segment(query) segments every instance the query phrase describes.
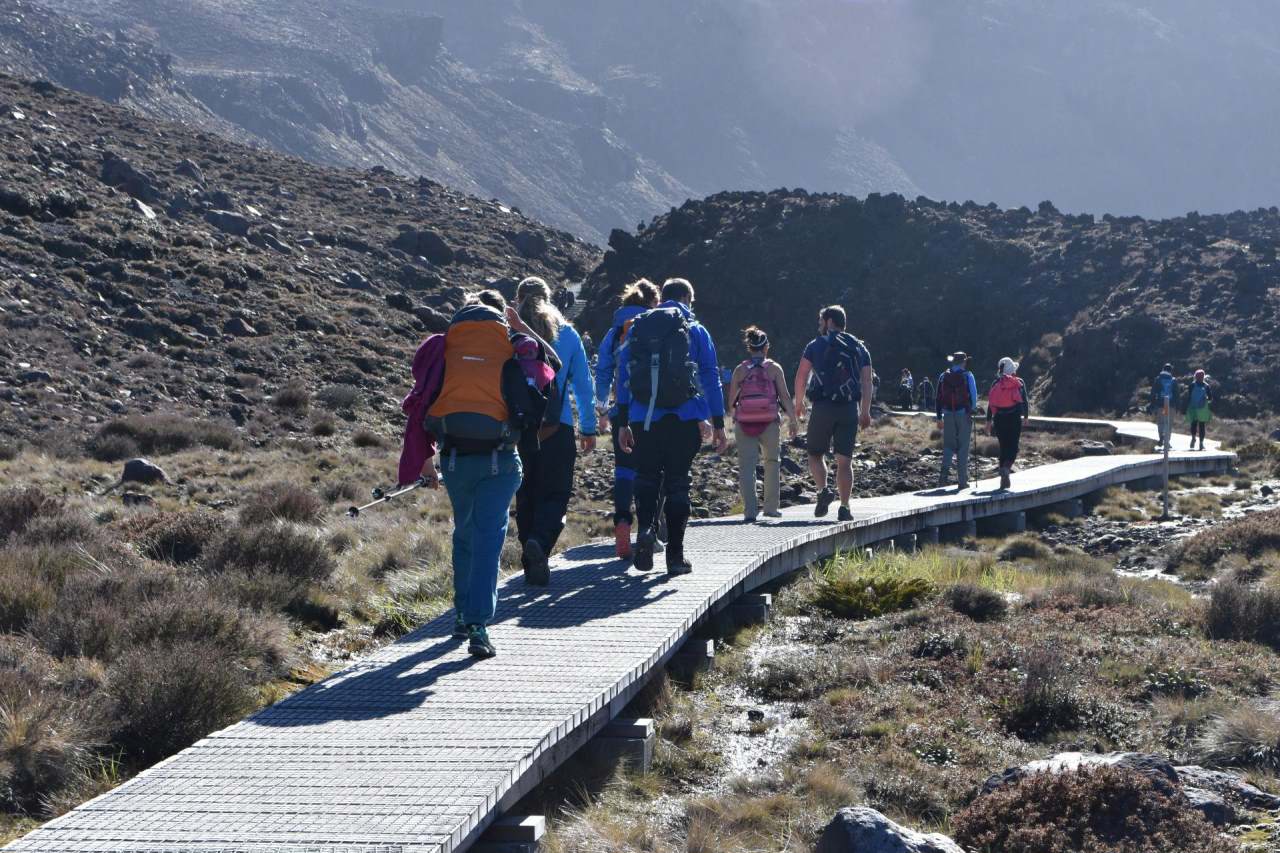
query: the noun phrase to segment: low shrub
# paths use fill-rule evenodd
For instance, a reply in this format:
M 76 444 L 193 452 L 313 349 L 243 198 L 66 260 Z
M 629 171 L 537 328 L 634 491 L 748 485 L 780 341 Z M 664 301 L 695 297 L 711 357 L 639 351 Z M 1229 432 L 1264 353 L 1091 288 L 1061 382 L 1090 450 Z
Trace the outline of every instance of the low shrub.
M 315 437 L 331 437 L 336 434 L 337 428 L 336 422 L 331 418 L 324 417 L 314 420 L 310 429 L 311 434 Z
M 202 510 L 191 512 L 165 512 L 141 517 L 141 524 L 135 524 L 133 540 L 148 558 L 176 565 L 185 565 L 199 560 L 207 548 L 226 529 L 226 523 L 219 514 Z
M 1204 630 L 1209 638 L 1253 641 L 1280 650 L 1280 589 L 1268 586 L 1253 586 L 1232 577 L 1214 585 L 1204 615 Z
M 383 437 L 372 431 L 364 428 L 361 428 L 354 431 L 352 435 L 352 443 L 358 448 L 384 449 L 387 445 L 386 441 Z
M 1184 853 L 1231 853 L 1238 850 L 1236 843 L 1220 835 L 1183 797 L 1162 792 L 1151 778 L 1119 767 L 1084 768 L 1073 772 L 1037 774 L 979 798 L 953 819 L 953 837 L 967 849 L 1005 853 L 1165 853 L 1174 849 Z
M 1168 560 L 1168 568 L 1181 574 L 1196 572 L 1203 575 L 1211 575 L 1223 559 L 1232 554 L 1248 560 L 1256 559 L 1269 552 L 1280 550 L 1280 509 L 1248 514 L 1244 517 L 1211 527 L 1179 542 L 1174 548 Z
M 89 446 L 89 452 L 93 459 L 104 462 L 115 462 L 139 457 L 143 452 L 138 442 L 126 435 L 100 435 L 91 440 Z
M 6 542 L 12 535 L 21 533 L 35 518 L 59 512 L 63 506 L 60 501 L 44 494 L 40 489 L 33 487 L 11 488 L 0 492 L 0 543 Z
M 1274 713 L 1245 706 L 1234 708 L 1210 722 L 1196 742 L 1197 759 L 1210 766 L 1223 767 L 1250 768 L 1274 773 L 1280 769 L 1280 718 Z
M 97 540 L 100 536 L 99 526 L 89 516 L 81 512 L 62 510 L 55 513 L 38 516 L 29 523 L 15 541 L 27 545 L 52 545 L 82 543 Z
M 974 584 L 962 583 L 949 587 L 943 596 L 952 609 L 978 622 L 987 622 L 1002 619 L 1008 611 L 1008 605 L 1003 595 L 998 592 Z
M 303 413 L 308 409 L 311 399 L 311 392 L 306 383 L 300 380 L 292 380 L 273 394 L 271 398 L 271 403 L 274 408 L 280 411 L 294 413 Z
M 92 738 L 85 726 L 87 714 L 61 694 L 18 670 L 0 671 L 0 804 L 5 811 L 29 814 L 42 814 L 49 795 L 77 781 L 90 755 Z
M 1028 740 L 1038 739 L 1052 732 L 1077 729 L 1082 723 L 1081 707 L 1074 694 L 1074 681 L 1055 653 L 1048 649 L 1034 649 L 1025 656 L 1022 668 L 1025 675 L 1017 692 L 1005 702 L 1001 712 L 1002 723 L 1011 733 Z
M 264 524 L 279 521 L 287 521 L 305 524 L 316 524 L 322 517 L 326 508 L 322 500 L 311 491 L 289 482 L 277 482 L 262 487 L 252 494 L 242 506 L 239 516 L 241 524 L 248 525 Z
M 920 659 L 940 660 L 953 655 L 968 653 L 969 648 L 969 641 L 963 634 L 931 633 L 921 638 L 911 649 L 911 656 Z
M 184 642 L 174 646 L 162 645 L 135 647 L 124 654 L 110 669 L 108 689 L 111 698 L 112 744 L 123 750 L 127 761 L 137 766 L 147 765 L 185 748 L 204 736 L 241 718 L 254 707 L 255 693 L 243 669 L 227 659 L 216 645 L 203 642 Z
M 16 441 L 0 440 L 0 461 L 11 461 L 17 458 L 21 451 L 21 447 Z
M 94 457 L 103 461 L 117 461 L 130 455 L 174 453 L 199 446 L 222 450 L 234 450 L 240 443 L 233 425 L 220 422 L 190 418 L 170 414 L 128 416 L 105 424 L 90 441 L 90 452 Z M 123 446 L 119 438 L 129 439 L 135 448 L 131 454 L 121 453 Z
M 1053 556 L 1052 549 L 1032 535 L 1014 536 L 1004 542 L 997 551 L 997 559 L 1003 562 L 1009 562 L 1020 559 L 1044 560 Z
M 360 391 L 356 386 L 344 384 L 327 385 L 315 394 L 315 400 L 327 409 L 351 409 L 357 404 L 360 398 Z
M 205 560 L 205 567 L 214 572 L 239 571 L 251 574 L 265 573 L 285 576 L 299 582 L 310 582 L 328 579 L 335 567 L 335 562 L 322 541 L 313 533 L 288 524 L 240 526 L 226 531 L 210 549 Z
M 814 602 L 817 606 L 837 616 L 850 619 L 864 619 L 912 608 L 935 592 L 935 586 L 926 579 L 918 577 L 878 577 L 855 576 L 851 577 L 831 577 L 819 579 Z

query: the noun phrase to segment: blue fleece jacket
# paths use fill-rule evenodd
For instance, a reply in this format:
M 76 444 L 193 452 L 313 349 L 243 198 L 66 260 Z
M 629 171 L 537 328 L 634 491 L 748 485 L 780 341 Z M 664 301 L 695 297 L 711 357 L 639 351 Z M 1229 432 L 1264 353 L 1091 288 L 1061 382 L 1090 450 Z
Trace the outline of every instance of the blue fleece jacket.
M 577 407 L 582 434 L 596 435 L 598 427 L 594 404 L 595 392 L 590 369 L 581 335 L 569 324 L 562 326 L 553 345 L 562 364 L 557 374 L 557 383 L 563 400 L 561 416 L 561 423 L 574 426 L 574 417 L 570 397 L 570 390 Z
M 656 407 L 652 418 L 656 420 L 673 413 L 684 421 L 698 421 L 711 419 L 717 428 L 722 428 L 724 420 L 724 399 L 715 347 L 710 335 L 687 306 L 677 301 L 665 301 L 659 308 L 678 308 L 689 320 L 690 358 L 697 366 L 702 393 L 674 409 Z M 628 407 L 628 416 L 631 423 L 643 423 L 647 414 L 647 405 L 636 404 L 633 408 L 629 380 L 627 343 L 618 354 L 618 383 L 617 396 L 619 406 Z
M 940 374 L 937 385 L 938 391 L 940 392 L 945 378 L 948 372 L 962 372 L 966 374 L 970 404 L 967 410 L 971 413 L 975 411 L 979 400 L 975 376 L 961 364 L 957 364 Z M 941 401 L 939 398 L 936 403 L 936 414 L 938 418 L 942 417 L 943 410 Z
M 617 347 L 615 342 L 621 331 L 623 325 L 648 309 L 642 306 L 623 306 L 615 312 L 612 326 L 605 336 L 599 348 L 595 372 L 596 401 L 599 408 L 610 404 L 610 396 L 616 376 L 619 360 L 615 351 Z M 609 411 L 611 417 L 617 416 L 617 406 L 615 402 Z

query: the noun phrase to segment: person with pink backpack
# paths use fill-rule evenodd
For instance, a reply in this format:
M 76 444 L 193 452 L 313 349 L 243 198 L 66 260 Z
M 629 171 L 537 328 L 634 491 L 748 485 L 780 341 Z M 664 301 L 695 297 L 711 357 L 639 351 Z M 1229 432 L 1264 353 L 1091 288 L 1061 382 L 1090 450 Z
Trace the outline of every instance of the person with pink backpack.
M 996 435 L 999 443 L 1000 490 L 1010 490 L 1012 468 L 1018 454 L 1022 429 L 1029 416 L 1029 400 L 1025 384 L 1017 375 L 1019 364 L 1009 357 L 1004 357 L 998 363 L 997 378 L 989 390 L 987 412 L 987 433 Z
M 790 428 L 792 439 L 798 434 L 800 425 L 781 365 L 768 358 L 770 344 L 767 333 L 752 325 L 744 331 L 744 342 L 749 356 L 732 373 L 728 398 L 733 408 L 739 462 L 740 490 L 744 506 L 744 519 L 748 524 L 756 521 L 758 509 L 755 474 L 759 459 L 763 456 L 764 478 L 764 514 L 769 517 L 780 517 L 780 412 L 785 411 L 790 416 Z

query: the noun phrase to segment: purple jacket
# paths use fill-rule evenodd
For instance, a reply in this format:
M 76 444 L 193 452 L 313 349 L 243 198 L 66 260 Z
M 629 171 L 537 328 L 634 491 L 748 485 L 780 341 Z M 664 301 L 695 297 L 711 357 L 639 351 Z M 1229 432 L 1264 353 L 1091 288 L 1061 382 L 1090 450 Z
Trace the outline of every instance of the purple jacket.
M 435 444 L 436 438 L 425 426 L 427 411 L 438 395 L 442 386 L 445 363 L 444 355 L 446 335 L 436 334 L 427 338 L 419 347 L 412 362 L 413 388 L 402 402 L 402 410 L 407 416 L 398 473 L 398 483 L 402 486 L 415 482 L 421 475 L 424 467 L 436 452 Z

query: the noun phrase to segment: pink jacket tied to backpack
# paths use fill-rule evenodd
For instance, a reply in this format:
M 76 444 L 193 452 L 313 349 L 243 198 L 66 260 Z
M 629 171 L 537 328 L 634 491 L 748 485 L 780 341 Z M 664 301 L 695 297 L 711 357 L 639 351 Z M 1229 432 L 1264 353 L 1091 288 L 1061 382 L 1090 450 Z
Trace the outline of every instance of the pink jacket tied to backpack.
M 398 472 L 398 483 L 402 486 L 415 482 L 421 475 L 424 467 L 435 454 L 436 437 L 426 429 L 426 418 L 428 410 L 438 395 L 442 386 L 445 363 L 445 334 L 436 334 L 427 338 L 419 347 L 412 362 L 413 388 L 403 401 L 401 407 L 407 418 Z

